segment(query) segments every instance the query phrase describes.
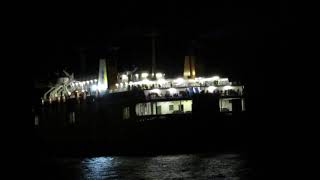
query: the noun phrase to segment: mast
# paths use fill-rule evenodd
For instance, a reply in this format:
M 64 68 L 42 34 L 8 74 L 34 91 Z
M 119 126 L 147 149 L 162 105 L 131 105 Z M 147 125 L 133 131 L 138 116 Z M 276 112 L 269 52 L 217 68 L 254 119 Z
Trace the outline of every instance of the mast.
M 157 54 L 156 49 L 156 38 L 158 35 L 158 33 L 157 33 L 153 31 L 154 32 L 152 32 L 148 34 L 146 34 L 147 37 L 151 37 L 152 41 L 152 55 L 151 70 L 151 78 L 155 78 L 156 70 L 156 52 Z

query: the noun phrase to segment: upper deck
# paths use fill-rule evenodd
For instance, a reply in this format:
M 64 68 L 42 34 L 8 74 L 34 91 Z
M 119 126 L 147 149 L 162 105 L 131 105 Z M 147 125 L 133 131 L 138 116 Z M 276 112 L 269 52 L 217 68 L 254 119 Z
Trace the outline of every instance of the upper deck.
M 61 90 L 56 93 L 45 100 L 49 101 L 64 100 L 70 98 L 74 98 L 92 96 L 100 97 L 109 94 L 132 91 L 143 91 L 146 100 L 184 99 L 189 98 L 194 94 L 203 93 L 211 93 L 219 97 L 236 97 L 243 96 L 244 92 L 244 86 L 238 83 L 229 82 L 229 78 L 220 78 L 219 76 L 207 77 L 200 77 L 192 79 L 181 78 L 171 79 L 165 79 L 163 75 L 158 75 L 153 79 L 149 79 L 143 72 L 140 76 L 136 74 L 133 78 L 126 75 L 121 75 L 113 89 L 109 89 L 106 84 L 99 84 L 97 80 L 77 81 L 76 80 L 66 85 L 58 86 Z M 69 93 L 62 93 L 63 90 Z

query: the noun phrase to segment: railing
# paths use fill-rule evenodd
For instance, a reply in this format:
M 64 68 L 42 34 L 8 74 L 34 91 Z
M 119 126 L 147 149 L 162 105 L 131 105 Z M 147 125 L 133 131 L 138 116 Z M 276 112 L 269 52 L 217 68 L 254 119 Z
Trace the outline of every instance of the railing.
M 170 99 L 178 99 L 191 98 L 193 94 L 211 94 L 215 96 L 222 97 L 240 96 L 244 95 L 243 94 L 241 91 L 229 90 L 225 90 L 223 91 L 218 91 L 211 93 L 204 91 L 198 92 L 200 93 L 195 93 L 191 94 L 185 91 L 184 90 L 184 94 L 177 93 L 173 95 L 165 94 L 167 95 L 162 96 L 155 93 L 150 93 L 146 95 L 146 100 L 153 100 Z

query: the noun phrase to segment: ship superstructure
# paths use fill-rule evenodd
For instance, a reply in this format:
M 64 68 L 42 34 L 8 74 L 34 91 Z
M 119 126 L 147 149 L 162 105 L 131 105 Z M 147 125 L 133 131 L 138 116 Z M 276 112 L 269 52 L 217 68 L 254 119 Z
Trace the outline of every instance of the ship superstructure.
M 80 81 L 75 79 L 65 71 L 67 78 L 61 78 L 60 82 L 43 95 L 43 104 L 49 104 L 53 102 L 65 103 L 67 101 L 72 99 L 79 100 L 94 99 L 101 98 L 123 93 L 134 92 L 139 92 L 143 97 L 140 96 L 138 101 L 135 101 L 135 107 L 123 106 L 123 119 L 127 119 L 131 118 L 130 111 L 134 111 L 134 116 L 149 116 L 175 114 L 187 114 L 191 113 L 195 107 L 194 96 L 207 94 L 215 97 L 218 111 L 221 112 L 241 112 L 245 110 L 244 86 L 238 83 L 231 83 L 228 78 L 223 78 L 216 75 L 209 77 L 195 77 L 194 57 L 189 58 L 185 58 L 184 76 L 173 78 L 167 78 L 164 73 L 158 72 L 154 74 L 144 71 L 137 72 L 136 70 L 119 73 L 110 79 L 116 79 L 116 83 L 112 84 L 108 81 L 108 69 L 113 69 L 105 67 L 108 63 L 103 59 L 100 60 L 99 72 L 97 78 L 84 80 Z M 116 99 L 112 99 L 112 103 L 118 103 Z

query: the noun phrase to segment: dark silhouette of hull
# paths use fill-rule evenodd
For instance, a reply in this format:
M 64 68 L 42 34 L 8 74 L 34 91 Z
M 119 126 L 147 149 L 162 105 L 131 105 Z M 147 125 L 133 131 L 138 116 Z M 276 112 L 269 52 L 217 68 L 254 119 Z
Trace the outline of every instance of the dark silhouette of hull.
M 245 112 L 222 113 L 217 110 L 216 98 L 205 95 L 201 95 L 193 97 L 193 112 L 185 114 L 176 114 L 145 116 L 140 117 L 130 110 L 130 119 L 123 119 L 123 108 L 126 107 L 134 108 L 137 102 L 145 101 L 139 93 L 135 92 L 127 92 L 96 99 L 89 97 L 85 100 L 79 100 L 71 99 L 64 103 L 55 103 L 48 105 L 41 106 L 36 110 L 39 117 L 39 124 L 35 127 L 36 143 L 39 148 L 51 153 L 62 155 L 115 154 L 132 154 L 190 152 L 212 150 L 218 151 L 228 149 L 233 150 L 237 150 L 241 149 L 244 138 L 243 133 L 245 130 L 246 116 Z

